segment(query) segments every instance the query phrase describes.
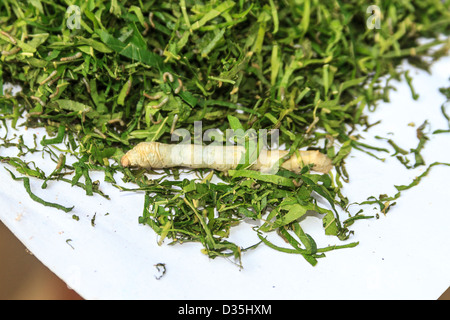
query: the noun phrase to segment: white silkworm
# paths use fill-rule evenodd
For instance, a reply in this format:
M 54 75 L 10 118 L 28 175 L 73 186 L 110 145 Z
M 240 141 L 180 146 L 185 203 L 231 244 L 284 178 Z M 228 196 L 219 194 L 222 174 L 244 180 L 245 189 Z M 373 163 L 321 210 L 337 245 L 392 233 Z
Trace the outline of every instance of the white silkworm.
M 174 82 L 174 79 L 172 74 L 168 72 L 165 72 L 163 75 L 163 81 L 166 82 L 167 82 L 167 79 L 168 77 L 170 82 Z
M 176 79 L 178 80 L 178 84 L 179 84 L 177 88 L 174 91 L 175 94 L 177 94 L 181 91 L 183 87 L 183 83 L 181 79 L 180 78 Z
M 55 92 L 50 95 L 49 98 L 52 99 L 58 95 L 59 91 L 59 87 L 56 87 L 56 88 Z
M 95 128 L 94 127 L 94 132 L 96 133 L 104 139 L 107 139 L 106 135 L 102 133 L 99 129 Z
M 163 99 L 158 105 L 152 106 L 152 108 L 157 109 L 161 108 L 163 106 L 169 101 L 169 97 L 167 97 Z
M 29 113 L 25 116 L 29 117 L 38 116 L 42 115 L 42 112 L 32 112 L 30 113 Z
M 163 119 L 162 119 L 155 121 L 152 114 L 149 114 L 149 118 L 152 123 L 156 125 L 157 124 L 161 123 Z
M 54 70 L 47 78 L 42 81 L 41 81 L 40 85 L 43 85 L 49 81 L 57 74 L 57 70 Z
M 108 124 L 112 124 L 119 123 L 119 125 L 124 126 L 125 124 L 125 123 L 122 119 L 118 118 L 116 119 L 112 119 L 108 121 Z
M 82 80 L 85 85 L 86 89 L 89 94 L 91 93 L 91 90 L 90 85 L 86 78 L 83 77 Z
M 152 27 L 155 28 L 155 23 L 154 25 L 153 18 L 154 14 L 155 13 L 151 12 L 149 14 L 149 21 Z
M 82 57 L 82 53 L 80 52 L 76 53 L 75 55 L 66 57 L 60 58 L 60 61 L 70 61 L 75 60 Z
M 285 89 L 284 87 L 280 87 L 280 100 L 283 101 L 285 100 Z
M 38 97 L 34 96 L 30 96 L 30 98 L 36 101 L 43 106 L 47 105 Z
M 125 95 L 128 96 L 131 90 L 132 84 L 132 82 L 130 78 L 127 82 L 127 90 Z
M 175 114 L 172 124 L 170 132 L 170 134 L 174 134 L 172 133 L 175 131 L 177 120 L 178 122 L 178 116 L 179 118 L 178 114 Z
M 57 76 L 59 77 L 57 77 L 50 81 L 47 85 L 50 86 L 54 84 L 52 83 L 54 83 L 60 79 L 62 77 Z
M 21 49 L 20 47 L 16 47 L 14 48 L 9 51 L 2 51 L 1 54 L 5 56 L 13 55 L 19 52 Z
M 173 145 L 155 142 L 142 142 L 136 146 L 124 155 L 121 160 L 122 167 L 138 167 L 150 169 L 160 169 L 178 167 L 184 167 L 194 169 L 204 168 L 213 169 L 220 171 L 226 171 L 235 169 L 239 164 L 242 157 L 245 153 L 245 146 L 219 146 L 215 145 L 205 146 L 193 144 L 175 144 Z M 317 172 L 326 173 L 330 171 L 332 167 L 332 162 L 326 155 L 316 151 L 303 151 L 299 150 L 281 165 L 283 168 L 294 172 L 299 173 L 304 166 L 309 165 L 313 165 L 312 170 Z M 274 151 L 266 151 L 260 153 L 256 162 L 251 165 L 250 169 L 268 173 L 278 162 L 282 158 L 288 155 L 289 152 L 280 150 Z
M 163 96 L 159 93 L 154 96 L 147 94 L 148 93 L 143 93 L 143 95 L 147 98 L 151 100 L 158 100 Z
M 147 34 L 149 30 L 149 26 L 144 20 L 144 28 L 145 28 L 143 32 L 142 33 L 144 36 L 147 35 Z
M 1 29 L 0 33 L 5 36 L 15 45 L 17 44 L 17 41 L 8 33 L 2 30 Z

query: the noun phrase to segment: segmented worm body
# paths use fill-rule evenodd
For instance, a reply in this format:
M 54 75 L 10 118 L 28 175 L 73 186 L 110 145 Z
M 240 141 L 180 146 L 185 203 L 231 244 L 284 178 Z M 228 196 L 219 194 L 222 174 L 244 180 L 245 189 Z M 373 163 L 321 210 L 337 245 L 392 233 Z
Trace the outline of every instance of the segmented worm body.
M 122 157 L 121 161 L 122 167 L 138 167 L 150 169 L 160 169 L 178 167 L 184 167 L 193 169 L 206 168 L 214 169 L 220 171 L 226 171 L 234 169 L 241 163 L 242 157 L 245 153 L 245 147 L 241 146 L 227 146 L 211 145 L 207 146 L 191 144 L 167 144 L 155 142 L 142 142 L 136 146 Z M 330 171 L 332 167 L 332 162 L 327 156 L 317 151 L 299 151 L 281 164 L 283 168 L 294 172 L 299 173 L 304 166 L 309 165 L 313 165 L 312 170 L 317 172 L 326 173 Z M 257 161 L 251 165 L 250 169 L 265 172 L 269 172 L 276 166 L 280 159 L 288 155 L 288 151 L 279 150 L 273 151 L 263 150 L 259 155 Z
M 80 52 L 76 53 L 75 55 L 66 57 L 60 58 L 60 61 L 64 62 L 65 61 L 70 61 L 75 60 L 82 57 L 82 53 Z
M 43 85 L 49 81 L 57 74 L 57 70 L 54 70 L 47 78 L 42 81 L 41 81 L 40 85 Z

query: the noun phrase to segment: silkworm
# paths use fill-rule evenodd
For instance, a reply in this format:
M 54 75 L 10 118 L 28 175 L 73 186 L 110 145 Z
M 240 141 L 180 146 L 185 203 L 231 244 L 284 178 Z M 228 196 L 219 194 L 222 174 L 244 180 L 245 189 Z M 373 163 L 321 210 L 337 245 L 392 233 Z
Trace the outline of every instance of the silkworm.
M 43 106 L 47 105 L 38 97 L 34 96 L 30 96 L 30 98 L 36 101 L 42 105 Z
M 145 36 L 145 34 L 146 36 L 149 30 L 149 26 L 144 20 L 144 28 L 145 28 L 142 34 Z
M 57 77 L 50 81 L 47 85 L 50 86 L 61 78 L 59 75 L 58 77 Z
M 170 82 L 174 82 L 174 79 L 172 74 L 168 72 L 165 72 L 163 75 L 163 81 L 166 82 L 167 82 L 167 79 L 168 77 Z
M 80 52 L 76 53 L 75 55 L 66 57 L 60 58 L 60 61 L 70 61 L 75 60 L 82 57 L 82 53 Z
M 15 45 L 17 44 L 17 41 L 8 33 L 2 30 L 1 29 L 0 33 L 5 36 Z
M 194 169 L 202 168 L 213 169 L 220 171 L 226 171 L 235 169 L 240 164 L 242 157 L 245 153 L 245 146 L 225 146 L 211 145 L 207 146 L 192 144 L 167 144 L 155 142 L 142 142 L 126 153 L 121 159 L 121 165 L 124 167 L 137 167 L 149 169 L 160 169 L 178 167 L 184 167 Z M 322 173 L 328 173 L 332 168 L 332 161 L 324 154 L 317 151 L 305 151 L 299 150 L 281 165 L 284 168 L 293 172 L 299 173 L 304 166 L 312 165 L 312 170 Z M 249 168 L 256 171 L 268 172 L 278 163 L 280 159 L 288 155 L 288 151 L 281 150 L 271 151 L 266 151 L 260 153 L 259 157 Z
M 293 182 L 294 186 L 299 187 L 301 186 L 301 182 L 300 184 L 296 179 L 292 179 L 292 184 Z
M 155 23 L 154 25 L 153 18 L 154 14 L 155 13 L 151 12 L 149 14 L 149 21 L 152 27 L 155 28 Z
M 280 87 L 280 100 L 283 101 L 285 100 L 285 89 L 284 87 Z
M 152 114 L 149 114 L 149 118 L 152 123 L 156 125 L 157 124 L 161 123 L 163 119 L 162 119 L 155 121 Z
M 122 119 L 118 118 L 117 119 L 113 119 L 108 121 L 108 124 L 112 124 L 119 123 L 119 125 L 124 126 L 125 124 L 125 123 Z
M 2 51 L 1 54 L 6 56 L 13 55 L 19 52 L 21 49 L 20 47 L 16 47 L 14 48 L 9 51 Z
M 158 105 L 152 106 L 152 108 L 157 109 L 161 108 L 163 106 L 169 101 L 169 97 L 167 97 L 163 99 Z
M 56 87 L 56 88 L 55 92 L 50 95 L 49 98 L 52 99 L 58 95 L 59 91 L 59 87 Z
M 164 54 L 164 50 L 163 50 L 160 48 L 154 48 L 153 51 L 154 52 L 160 55 L 161 56 L 165 55 Z
M 40 83 L 40 85 L 43 85 L 49 81 L 57 74 L 57 70 L 54 70 L 49 76 Z
M 158 100 L 163 96 L 159 93 L 154 96 L 152 96 L 146 93 L 143 93 L 143 95 L 147 98 L 151 100 Z
M 89 94 L 91 93 L 91 90 L 90 85 L 86 78 L 83 77 L 82 80 L 85 85 L 86 89 Z
M 232 95 L 236 94 L 239 90 L 239 88 L 238 87 L 234 87 L 230 93 L 230 95 Z
M 38 116 L 42 115 L 43 112 L 32 112 L 30 113 L 29 113 L 26 115 L 27 117 Z
M 174 134 L 173 133 L 175 130 L 176 124 L 178 120 L 178 114 L 175 114 L 172 124 L 170 132 L 170 134 Z
M 179 86 L 174 90 L 174 93 L 177 94 L 180 92 L 183 87 L 183 84 L 181 79 L 179 78 L 177 79 L 178 81 Z
M 127 86 L 126 96 L 128 96 L 131 90 L 132 84 L 132 82 L 130 78 L 127 82 L 128 88 Z
M 94 128 L 94 132 L 101 136 L 103 139 L 107 139 L 107 138 L 98 128 Z

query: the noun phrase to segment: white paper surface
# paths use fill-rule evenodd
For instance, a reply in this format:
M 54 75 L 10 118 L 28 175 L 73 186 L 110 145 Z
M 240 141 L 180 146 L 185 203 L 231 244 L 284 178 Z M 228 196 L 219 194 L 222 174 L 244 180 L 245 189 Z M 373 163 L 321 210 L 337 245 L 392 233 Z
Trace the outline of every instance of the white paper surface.
M 43 206 L 31 200 L 25 190 L 21 181 L 12 181 L 5 164 L 0 164 L 0 219 L 27 247 L 41 261 L 82 296 L 88 299 L 436 299 L 450 286 L 450 210 L 448 204 L 450 196 L 450 167 L 435 166 L 419 186 L 405 192 L 385 217 L 382 213 L 378 219 L 356 221 L 351 228 L 355 233 L 347 242 L 360 241 L 359 247 L 329 252 L 315 267 L 311 267 L 301 256 L 282 253 L 261 245 L 257 249 L 243 253 L 243 270 L 227 260 L 220 258 L 212 260 L 200 253 L 201 245 L 188 243 L 175 246 L 157 245 L 157 236 L 150 227 L 139 224 L 138 219 L 142 212 L 144 198 L 142 193 L 122 192 L 102 181 L 100 189 L 111 197 L 109 201 L 97 195 L 88 198 L 82 189 L 64 183 L 50 182 L 46 191 L 40 188 L 42 181 L 31 179 L 32 191 L 47 201 L 76 207 L 70 214 Z M 367 143 L 389 148 L 385 141 L 373 139 L 375 135 L 391 138 L 403 148 L 408 150 L 417 146 L 416 129 L 428 118 L 432 130 L 449 128 L 439 108 L 446 99 L 437 89 L 449 85 L 450 69 L 450 58 L 445 58 L 434 66 L 431 76 L 422 71 L 412 71 L 413 83 L 420 96 L 418 101 L 412 100 L 408 85 L 391 82 L 397 87 L 397 92 L 391 92 L 391 102 L 381 104 L 370 117 L 371 123 L 381 119 L 382 123 L 363 134 Z M 352 181 L 343 190 L 352 201 L 363 201 L 373 195 L 397 193 L 393 185 L 408 184 L 427 167 L 407 170 L 395 159 L 387 155 L 384 163 L 355 150 L 346 165 Z M 450 134 L 431 135 L 423 153 L 427 165 L 435 161 L 450 163 Z M 320 219 L 308 216 L 301 225 L 314 237 L 320 247 L 330 244 L 343 244 L 333 237 L 324 236 Z M 244 247 L 259 242 L 251 224 L 244 223 L 231 231 L 231 239 Z M 32 159 L 49 174 L 54 168 L 54 163 L 37 155 Z M 42 130 L 21 130 L 16 134 L 23 134 L 29 140 L 35 132 L 40 138 L 46 133 Z M 164 262 L 167 272 L 160 280 L 155 279 L 160 274 L 154 265 Z M 0 147 L 0 155 L 16 156 L 17 152 Z M 376 205 L 365 208 L 366 215 L 380 213 Z M 103 175 L 99 174 L 92 179 L 103 181 Z M 72 219 L 72 214 L 79 216 L 79 221 Z M 90 223 L 95 213 L 95 227 Z M 413 121 L 416 127 L 408 126 Z

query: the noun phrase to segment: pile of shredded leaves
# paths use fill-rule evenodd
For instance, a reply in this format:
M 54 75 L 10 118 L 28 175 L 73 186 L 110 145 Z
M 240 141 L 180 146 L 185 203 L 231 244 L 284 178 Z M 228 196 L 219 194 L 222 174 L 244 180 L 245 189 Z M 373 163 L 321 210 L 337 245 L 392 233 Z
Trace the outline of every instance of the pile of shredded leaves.
M 309 212 L 320 213 L 325 234 L 347 241 L 353 232 L 348 229 L 355 220 L 372 218 L 361 213 L 349 215 L 349 198 L 341 193 L 343 186 L 349 179 L 344 162 L 353 149 L 372 154 L 389 150 L 362 143 L 357 132 L 371 128 L 367 113 L 374 110 L 379 102 L 389 100 L 390 80 L 406 81 L 410 85 L 413 98 L 417 98 L 408 71 L 402 71 L 397 67 L 406 60 L 411 65 L 427 71 L 433 62 L 448 54 L 450 26 L 450 0 L 433 0 L 375 1 L 368 11 L 367 1 L 269 0 L 256 1 L 206 0 L 155 1 L 121 0 L 2 0 L 0 4 L 0 120 L 6 130 L 44 127 L 49 136 L 33 146 L 26 146 L 21 139 L 2 138 L 0 148 L 17 147 L 20 152 L 14 157 L 0 156 L 12 179 L 21 181 L 34 201 L 69 212 L 73 209 L 38 198 L 30 187 L 30 179 L 42 179 L 44 189 L 51 180 L 85 189 L 87 196 L 99 195 L 108 198 L 90 176 L 93 171 L 104 172 L 105 181 L 122 190 L 145 192 L 145 206 L 139 222 L 153 228 L 162 241 L 169 238 L 172 244 L 195 241 L 203 245 L 203 252 L 212 258 L 219 256 L 235 257 L 240 263 L 242 252 L 260 245 L 266 245 L 280 251 L 302 255 L 313 266 L 327 251 L 358 245 L 351 243 L 320 248 L 309 234 L 301 226 L 300 219 Z M 120 157 L 141 141 L 171 142 L 174 129 L 187 129 L 195 141 L 194 123 L 201 121 L 203 133 L 208 129 L 279 130 L 279 144 L 287 150 L 318 150 L 332 159 L 334 168 L 330 174 L 315 174 L 306 166 L 299 175 L 282 169 L 275 174 L 266 175 L 241 167 L 229 173 L 195 169 L 198 179 L 181 179 L 182 169 L 174 168 L 156 172 L 120 167 Z M 247 249 L 228 240 L 231 228 L 246 219 L 260 220 L 261 224 L 254 228 L 261 242 Z M 418 128 L 418 147 L 407 152 L 389 140 L 406 169 L 425 165 L 420 153 L 429 138 Z M 55 162 L 55 170 L 49 175 L 26 160 L 26 154 L 43 152 Z M 365 203 L 378 203 L 382 212 L 389 210 L 388 202 L 397 199 L 398 195 L 370 199 Z M 281 247 L 266 239 L 269 232 L 275 232 L 286 241 L 286 247 Z M 408 186 L 397 187 L 399 192 L 416 185 L 435 163 Z M 10 84 L 22 88 L 17 94 L 12 94 Z M 126 189 L 121 182 L 134 183 L 136 188 Z M 65 158 L 70 156 L 77 160 L 69 165 Z M 150 178 L 149 173 L 158 174 L 160 178 Z M 412 155 L 415 162 L 408 161 L 407 155 Z

